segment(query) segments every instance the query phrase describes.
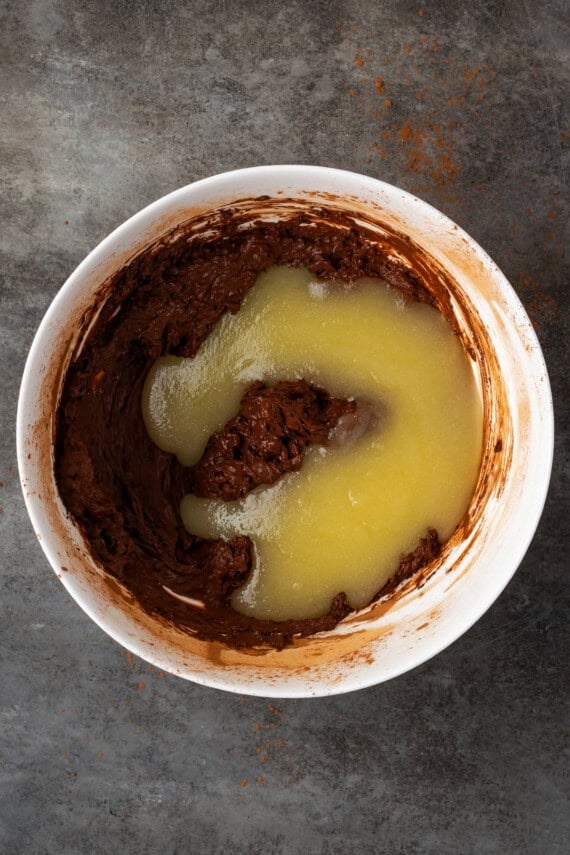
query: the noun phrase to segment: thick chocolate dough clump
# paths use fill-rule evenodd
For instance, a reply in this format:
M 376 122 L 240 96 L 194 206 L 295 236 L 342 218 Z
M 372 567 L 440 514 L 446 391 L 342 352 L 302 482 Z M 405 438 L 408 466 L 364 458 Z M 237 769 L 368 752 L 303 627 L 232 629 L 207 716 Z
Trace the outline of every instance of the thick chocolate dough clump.
M 245 581 L 252 566 L 252 544 L 248 537 L 209 541 L 188 534 L 182 525 L 178 505 L 186 491 L 233 500 L 300 467 L 308 444 L 327 442 L 340 417 L 354 415 L 355 401 L 331 398 L 326 391 L 302 381 L 254 385 L 243 398 L 239 414 L 211 438 L 201 461 L 189 469 L 179 464 L 175 456 L 161 451 L 150 441 L 141 416 L 141 393 L 146 376 L 156 357 L 168 354 L 192 357 L 225 312 L 235 312 L 259 273 L 274 263 L 307 268 L 316 276 L 349 283 L 362 276 L 381 277 L 409 298 L 431 302 L 431 295 L 415 275 L 392 261 L 376 243 L 340 216 L 309 224 L 300 215 L 281 222 L 236 223 L 229 211 L 219 237 L 194 235 L 166 241 L 134 259 L 101 289 L 101 310 L 68 369 L 56 420 L 55 474 L 62 501 L 81 530 L 93 554 L 104 570 L 122 582 L 150 614 L 157 614 L 204 639 L 215 639 L 237 648 L 263 644 L 282 649 L 294 637 L 331 629 L 352 610 L 340 591 L 326 615 L 313 619 L 277 622 L 256 620 L 237 613 L 231 606 L 231 593 Z M 435 532 L 395 569 L 394 584 L 429 563 L 439 545 Z M 204 603 L 202 609 L 173 597 L 172 593 Z
M 282 381 L 269 388 L 260 382 L 253 385 L 242 398 L 239 414 L 211 437 L 200 461 L 193 467 L 191 492 L 201 497 L 217 497 L 228 501 L 242 498 L 258 485 L 275 483 L 283 474 L 301 469 L 304 451 L 310 443 L 326 444 L 341 416 L 356 413 L 356 401 L 331 398 L 325 390 L 302 381 Z

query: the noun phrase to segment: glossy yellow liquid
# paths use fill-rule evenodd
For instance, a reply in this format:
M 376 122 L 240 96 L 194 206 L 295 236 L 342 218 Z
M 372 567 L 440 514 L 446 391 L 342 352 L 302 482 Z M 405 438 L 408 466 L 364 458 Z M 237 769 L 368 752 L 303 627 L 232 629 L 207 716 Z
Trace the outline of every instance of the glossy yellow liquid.
M 142 406 L 146 427 L 155 443 L 187 465 L 198 461 L 210 435 L 237 413 L 242 395 L 252 382 L 302 378 L 325 387 L 332 395 L 365 399 L 375 405 L 380 415 L 375 425 L 353 442 L 340 447 L 312 447 L 305 456 L 302 469 L 235 502 L 185 496 L 180 506 L 184 526 L 193 534 L 209 538 L 250 535 L 255 547 L 255 569 L 247 583 L 233 595 L 233 608 L 254 617 L 278 620 L 319 616 L 327 612 L 335 595 L 344 590 L 352 607 L 364 606 L 396 570 L 402 554 L 413 550 L 429 526 L 437 529 L 441 540 L 448 538 L 466 511 L 476 483 L 482 447 L 482 407 L 470 362 L 450 326 L 434 308 L 420 303 L 405 304 L 400 294 L 377 280 L 360 280 L 352 289 L 326 286 L 306 272 L 277 266 L 260 275 L 237 314 L 223 317 L 193 359 L 166 357 L 156 361 L 145 383 Z

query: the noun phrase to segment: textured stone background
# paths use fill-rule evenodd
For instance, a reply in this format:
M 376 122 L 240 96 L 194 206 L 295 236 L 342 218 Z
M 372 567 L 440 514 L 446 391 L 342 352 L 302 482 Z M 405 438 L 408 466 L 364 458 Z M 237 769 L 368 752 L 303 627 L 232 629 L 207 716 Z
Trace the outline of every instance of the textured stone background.
M 567 756 L 568 563 L 567 348 L 568 331 L 567 192 L 564 182 L 564 148 L 568 142 L 568 8 L 566 0 L 498 0 L 271 2 L 106 2 L 3 0 L 0 32 L 4 47 L 0 340 L 2 346 L 0 412 L 0 852 L 4 853 L 324 853 L 500 853 L 565 853 L 569 834 Z M 81 612 L 49 569 L 27 518 L 16 474 L 14 427 L 19 381 L 33 333 L 55 292 L 86 253 L 117 224 L 153 199 L 195 179 L 234 167 L 279 162 L 317 163 L 361 171 L 409 189 L 448 213 L 486 248 L 512 282 L 536 326 L 550 370 L 557 416 L 557 449 L 550 495 L 537 535 L 519 571 L 500 599 L 471 631 L 436 659 L 389 684 L 335 699 L 275 703 L 233 696 L 161 675 L 119 648 Z

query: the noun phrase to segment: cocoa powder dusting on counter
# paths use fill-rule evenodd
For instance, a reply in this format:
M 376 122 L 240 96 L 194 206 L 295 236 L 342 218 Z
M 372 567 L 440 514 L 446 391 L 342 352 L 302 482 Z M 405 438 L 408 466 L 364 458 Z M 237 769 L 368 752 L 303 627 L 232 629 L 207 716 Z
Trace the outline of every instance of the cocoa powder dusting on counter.
M 337 28 L 343 39 L 342 48 L 348 55 L 367 56 L 368 77 L 353 81 L 349 90 L 359 115 L 368 120 L 371 135 L 367 143 L 368 153 L 367 162 L 388 159 L 411 177 L 407 188 L 419 195 L 426 195 L 439 205 L 461 207 L 462 203 L 456 180 L 461 171 L 465 132 L 464 123 L 475 117 L 482 128 L 490 128 L 490 120 L 484 108 L 487 101 L 493 102 L 498 91 L 496 70 L 487 63 L 476 66 L 467 66 L 455 55 L 453 46 L 429 30 L 429 20 L 424 20 L 422 11 L 418 35 L 390 55 L 381 55 L 374 50 L 367 51 L 365 40 L 340 22 Z M 378 44 L 376 35 L 371 44 Z

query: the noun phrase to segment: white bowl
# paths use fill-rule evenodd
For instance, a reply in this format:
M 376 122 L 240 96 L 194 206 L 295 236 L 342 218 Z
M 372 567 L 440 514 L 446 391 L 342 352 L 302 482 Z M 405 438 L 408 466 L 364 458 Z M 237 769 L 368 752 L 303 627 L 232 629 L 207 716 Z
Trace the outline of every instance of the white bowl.
M 511 578 L 529 546 L 542 511 L 550 478 L 553 446 L 553 411 L 547 371 L 535 333 L 518 297 L 495 264 L 469 236 L 437 210 L 400 189 L 371 178 L 339 170 L 307 166 L 266 166 L 234 171 L 202 180 L 173 192 L 133 216 L 98 245 L 70 276 L 49 307 L 31 346 L 20 391 L 17 427 L 18 461 L 26 505 L 41 546 L 60 580 L 86 613 L 123 646 L 159 668 L 208 686 L 266 697 L 298 697 L 328 695 L 366 687 L 397 676 L 427 660 L 457 639 L 489 608 Z M 481 473 L 469 514 L 418 588 L 412 579 L 394 595 L 350 616 L 332 631 L 297 641 L 284 651 L 234 651 L 216 642 L 203 642 L 144 612 L 125 590 L 98 567 L 60 501 L 53 474 L 54 417 L 67 364 L 101 284 L 129 260 L 177 226 L 226 205 L 264 196 L 263 206 L 277 216 L 288 207 L 334 206 L 375 222 L 378 228 L 404 233 L 445 270 L 459 327 L 477 356 L 476 369 L 485 408 L 486 440 Z

